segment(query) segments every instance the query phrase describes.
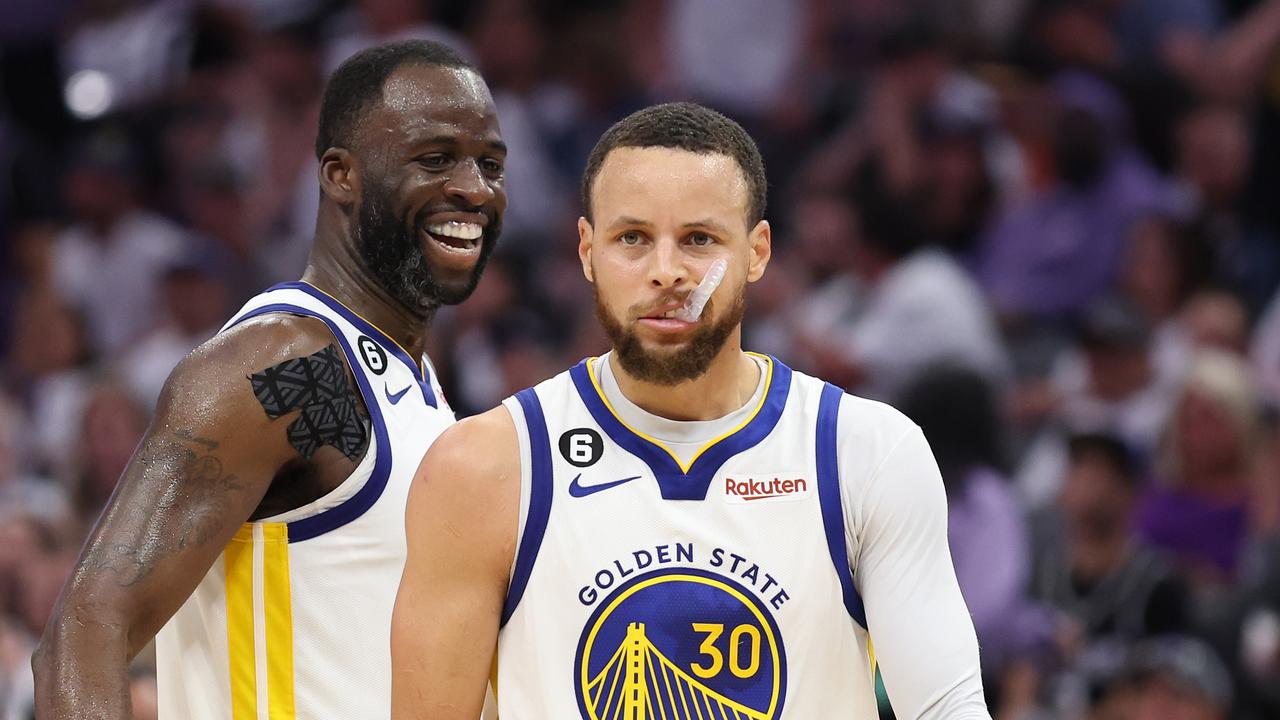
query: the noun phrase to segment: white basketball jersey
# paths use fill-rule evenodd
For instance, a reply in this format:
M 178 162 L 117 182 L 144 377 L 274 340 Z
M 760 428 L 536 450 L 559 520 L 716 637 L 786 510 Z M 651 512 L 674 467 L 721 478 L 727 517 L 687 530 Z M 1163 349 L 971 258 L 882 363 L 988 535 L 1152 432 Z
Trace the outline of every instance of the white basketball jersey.
M 299 282 L 278 285 L 251 300 L 226 326 L 272 312 L 314 317 L 328 325 L 350 368 L 371 419 L 370 442 L 364 458 L 343 484 L 315 502 L 283 514 L 244 524 L 188 600 L 160 631 L 156 645 L 161 720 L 197 720 L 384 719 L 390 716 L 390 626 L 394 602 L 405 559 L 404 517 L 408 488 L 427 446 L 455 419 L 427 363 L 416 362 L 387 335 L 315 287 Z
M 522 453 L 522 515 L 520 539 L 499 635 L 496 691 L 501 720 L 570 719 L 759 720 L 876 717 L 874 670 L 862 606 L 849 568 L 836 446 L 836 423 L 842 391 L 792 370 L 775 359 L 760 356 L 767 383 L 752 415 L 734 430 L 707 444 L 686 464 L 657 441 L 630 428 L 617 414 L 600 388 L 597 357 L 505 401 L 518 429 Z

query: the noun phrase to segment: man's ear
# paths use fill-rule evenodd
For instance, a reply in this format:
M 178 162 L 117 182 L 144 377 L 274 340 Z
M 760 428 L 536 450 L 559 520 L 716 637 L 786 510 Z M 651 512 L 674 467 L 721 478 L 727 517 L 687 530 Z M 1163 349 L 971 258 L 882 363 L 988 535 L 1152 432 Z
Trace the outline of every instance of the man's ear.
M 579 241 L 578 252 L 584 276 L 588 282 L 594 282 L 591 260 L 594 230 L 590 222 L 584 217 L 579 217 L 577 224 L 579 235 Z
M 749 234 L 749 244 L 751 256 L 748 269 L 747 278 L 748 282 L 754 282 L 760 279 L 763 275 L 771 257 L 771 228 L 767 220 L 760 220 Z
M 319 170 L 319 179 L 322 192 L 337 203 L 346 206 L 354 204 L 361 193 L 361 175 L 354 156 L 346 149 L 333 147 L 325 151 L 321 158 Z

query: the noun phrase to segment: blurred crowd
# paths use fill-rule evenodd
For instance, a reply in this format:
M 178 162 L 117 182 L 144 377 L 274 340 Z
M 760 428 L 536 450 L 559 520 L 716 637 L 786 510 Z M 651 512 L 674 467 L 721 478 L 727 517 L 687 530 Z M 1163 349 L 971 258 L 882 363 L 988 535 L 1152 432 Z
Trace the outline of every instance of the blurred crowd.
M 499 249 L 473 299 L 438 314 L 429 351 L 460 416 L 482 410 L 606 347 L 575 255 L 579 176 L 589 149 L 610 123 L 651 102 L 690 98 L 737 118 L 759 142 L 767 164 L 776 253 L 765 278 L 750 289 L 745 344 L 862 395 L 895 403 L 925 429 L 944 475 L 955 569 L 979 634 L 988 697 L 996 719 L 1201 720 L 1280 717 L 1280 229 L 1280 0 L 5 0 L 0 6 L 0 720 L 30 717 L 29 654 L 82 540 L 135 448 L 169 369 L 261 288 L 301 275 L 319 202 L 312 142 L 323 80 L 349 54 L 375 43 L 413 37 L 443 40 L 477 62 L 492 89 L 507 143 L 510 207 Z M 143 660 L 134 687 L 138 718 L 154 717 L 154 687 Z

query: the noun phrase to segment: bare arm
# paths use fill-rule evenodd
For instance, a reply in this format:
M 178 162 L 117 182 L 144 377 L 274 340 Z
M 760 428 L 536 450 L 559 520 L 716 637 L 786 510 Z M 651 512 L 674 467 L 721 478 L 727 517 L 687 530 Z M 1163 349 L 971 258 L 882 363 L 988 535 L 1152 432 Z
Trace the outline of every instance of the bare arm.
M 169 377 L 152 422 L 85 545 L 32 659 L 36 683 L 36 716 L 43 719 L 88 717 L 121 720 L 131 717 L 127 665 L 190 595 L 239 527 L 256 509 L 279 467 L 298 455 L 287 441 L 284 417 L 273 423 L 255 397 L 247 376 L 290 357 L 302 357 L 333 341 L 327 330 L 316 321 L 292 318 L 254 320 L 211 341 L 182 362 Z
M 423 460 L 409 495 L 406 519 L 408 556 L 395 607 L 392 629 L 392 715 L 395 720 L 474 720 L 480 715 L 495 650 L 502 610 L 515 551 L 519 509 L 520 465 L 518 441 L 512 418 L 504 406 L 462 422 L 438 438 Z

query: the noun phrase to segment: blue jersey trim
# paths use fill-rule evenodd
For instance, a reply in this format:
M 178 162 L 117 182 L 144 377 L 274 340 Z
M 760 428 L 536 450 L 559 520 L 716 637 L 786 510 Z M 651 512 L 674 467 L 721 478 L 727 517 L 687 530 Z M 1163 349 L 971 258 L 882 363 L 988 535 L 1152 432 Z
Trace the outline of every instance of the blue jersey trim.
M 397 342 L 380 329 L 323 291 L 306 282 L 300 281 L 291 281 L 272 286 L 267 292 L 283 289 L 299 290 L 321 302 L 352 324 L 361 332 L 372 338 L 410 369 L 417 381 L 427 405 L 438 410 L 438 403 L 427 371 L 421 362 L 415 362 Z
M 816 451 L 818 492 L 824 528 L 829 552 L 840 582 L 844 605 L 851 616 L 862 628 L 867 629 L 864 604 L 855 587 L 845 542 L 845 525 L 842 504 L 837 447 L 837 430 L 838 414 L 843 391 L 828 383 L 822 389 L 817 420 Z
M 276 303 L 257 308 L 245 314 L 228 327 L 232 327 L 252 318 L 271 313 L 285 313 L 313 317 L 325 322 L 341 346 L 362 394 L 373 425 L 377 452 L 374 467 L 368 480 L 356 493 L 340 504 L 309 517 L 287 523 L 288 529 L 287 537 L 290 543 L 305 541 L 338 528 L 360 517 L 379 499 L 387 484 L 392 464 L 392 453 L 384 420 L 376 396 L 370 386 L 364 372 L 357 371 L 358 360 L 341 329 L 330 319 L 311 309 L 284 303 Z
M 501 618 L 501 626 L 505 626 L 517 607 L 528 584 L 547 526 L 553 498 L 553 476 L 549 437 L 543 412 L 535 391 L 530 388 L 521 391 L 515 395 L 521 406 L 529 437 L 531 461 L 530 496 L 527 516 Z
M 613 442 L 645 462 L 653 472 L 664 500 L 705 500 L 707 491 L 721 466 L 731 457 L 759 444 L 776 426 L 787 403 L 787 393 L 791 391 L 791 369 L 773 357 L 768 357 L 773 365 L 773 377 L 759 410 L 751 420 L 734 433 L 704 450 L 686 472 L 666 448 L 638 435 L 611 412 L 591 381 L 591 371 L 585 359 L 570 369 L 570 378 L 591 415 Z
M 570 369 L 570 374 L 579 395 L 595 421 L 615 443 L 646 463 L 655 475 L 663 498 L 671 500 L 703 500 L 716 473 L 728 459 L 756 445 L 772 432 L 783 412 L 790 389 L 792 371 L 775 358 L 769 358 L 773 368 L 771 381 L 759 410 L 751 420 L 737 431 L 706 448 L 685 472 L 666 448 L 637 434 L 625 425 L 611 412 L 594 386 L 586 359 Z

